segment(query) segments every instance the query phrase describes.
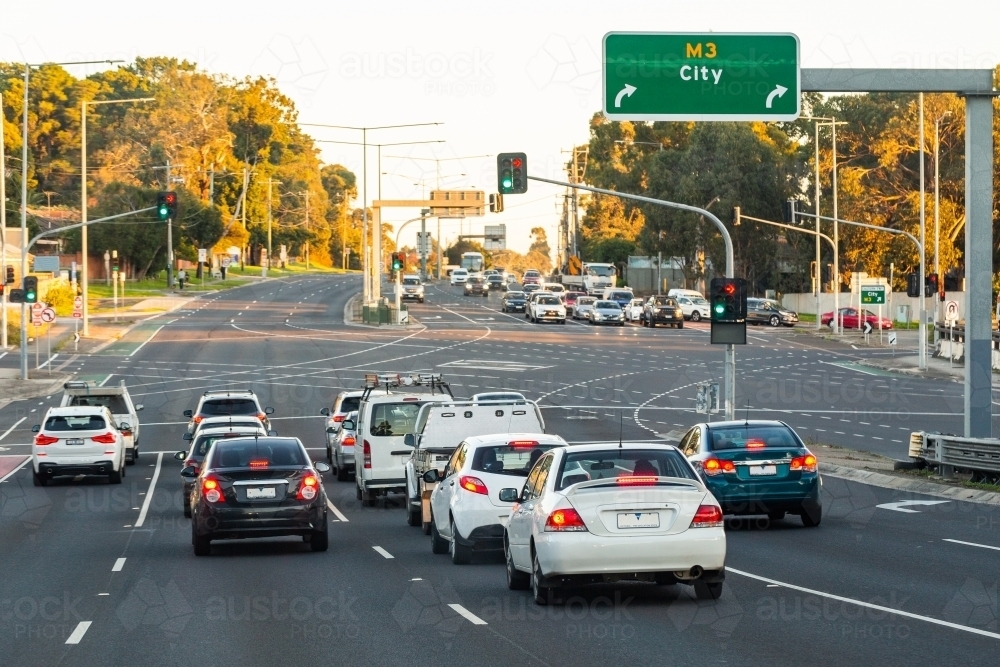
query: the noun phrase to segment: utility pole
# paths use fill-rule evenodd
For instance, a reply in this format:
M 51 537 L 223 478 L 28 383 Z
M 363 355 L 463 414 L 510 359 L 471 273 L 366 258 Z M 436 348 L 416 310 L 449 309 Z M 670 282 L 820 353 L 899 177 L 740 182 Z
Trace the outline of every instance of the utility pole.
M 248 175 L 248 170 L 244 165 L 243 172 L 243 181 L 244 199 L 241 211 L 241 223 L 244 231 L 247 231 L 246 214 L 247 205 Z M 245 257 L 248 246 L 245 245 L 241 250 L 240 257 L 241 270 L 245 269 Z
M 305 226 L 306 230 L 305 253 L 305 267 L 308 272 L 310 267 L 309 256 L 310 245 L 309 232 L 310 227 L 309 214 L 309 193 L 308 189 L 305 193 Z
M 918 333 L 919 339 L 918 351 L 919 369 L 927 369 L 926 310 L 926 281 L 925 254 L 925 155 L 924 116 L 924 96 L 922 91 L 919 95 L 919 130 L 920 137 L 919 146 L 920 154 L 919 159 L 920 197 L 920 297 Z
M 0 281 L 3 281 L 2 295 L 0 295 L 0 347 L 6 349 L 8 345 L 8 335 L 7 328 L 8 320 L 6 304 L 7 300 L 6 268 L 6 179 L 3 119 L 3 102 L 2 93 L 0 93 Z
M 814 126 L 815 132 L 815 212 L 816 216 L 815 225 L 815 246 L 816 260 L 815 279 L 816 301 L 816 326 L 817 332 L 821 327 L 822 265 L 820 235 L 820 223 L 821 207 L 820 202 L 821 194 L 820 171 L 819 130 L 819 125 L 817 121 Z
M 25 64 L 24 87 L 22 141 L 22 158 L 21 199 L 21 239 L 20 243 L 22 251 L 21 262 L 21 272 L 22 284 L 27 272 L 27 205 L 28 155 L 28 119 L 29 97 L 29 80 L 30 66 Z M 20 359 L 21 379 L 28 380 L 27 318 L 27 304 L 22 302 L 20 317 Z
M 172 231 L 172 218 L 168 218 L 167 223 L 167 289 L 173 289 L 173 254 Z M 171 185 L 170 166 L 170 160 L 168 159 L 165 166 L 166 180 L 166 190 L 170 190 Z
M 268 181 L 268 191 L 267 214 L 267 239 L 268 261 L 270 262 L 272 255 L 272 180 L 269 176 Z

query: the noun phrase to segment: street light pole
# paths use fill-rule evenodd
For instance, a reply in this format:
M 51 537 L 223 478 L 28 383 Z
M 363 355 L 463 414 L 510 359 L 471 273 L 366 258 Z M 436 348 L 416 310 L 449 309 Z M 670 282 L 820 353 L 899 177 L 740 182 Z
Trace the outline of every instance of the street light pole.
M 935 140 L 934 147 L 935 155 L 934 159 L 935 165 L 934 186 L 935 194 L 934 215 L 935 237 L 935 273 L 937 274 L 939 283 L 939 290 L 943 290 L 943 277 L 941 273 L 940 250 L 940 224 L 939 220 L 940 198 L 939 144 L 940 124 L 943 119 L 951 115 L 951 110 L 946 110 L 942 115 L 935 120 Z M 940 299 L 935 301 L 935 321 L 941 321 L 941 304 Z
M 6 179 L 3 119 L 3 106 L 2 93 L 0 93 L 0 281 L 2 281 L 2 294 L 0 294 L 0 330 L 0 348 L 6 349 L 8 345 L 8 334 L 7 330 L 8 318 L 7 312 L 6 257 Z
M 919 130 L 920 137 L 919 146 L 920 154 L 919 158 L 920 198 L 920 274 L 921 280 L 919 301 L 920 319 L 918 326 L 919 343 L 918 348 L 918 367 L 923 370 L 927 368 L 926 314 L 926 306 L 925 227 L 925 155 L 924 108 L 924 93 L 919 93 Z

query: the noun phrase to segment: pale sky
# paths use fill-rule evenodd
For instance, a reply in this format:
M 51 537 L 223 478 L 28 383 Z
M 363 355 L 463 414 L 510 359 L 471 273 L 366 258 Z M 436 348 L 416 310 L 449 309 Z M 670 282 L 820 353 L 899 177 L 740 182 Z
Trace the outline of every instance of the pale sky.
M 495 154 L 504 151 L 526 151 L 530 174 L 565 180 L 563 151 L 588 140 L 588 118 L 601 107 L 600 60 L 602 37 L 608 31 L 721 32 L 791 32 L 799 35 L 803 67 L 991 68 L 1000 61 L 1000 39 L 996 34 L 1000 10 L 989 0 L 903 3 L 842 0 L 834 4 L 766 1 L 626 2 L 381 2 L 247 1 L 241 2 L 174 0 L 159 3 L 107 0 L 91 3 L 37 0 L 4 5 L 0 25 L 0 61 L 67 61 L 161 55 L 193 60 L 206 71 L 240 77 L 250 74 L 272 75 L 299 107 L 301 122 L 361 126 L 440 122 L 441 126 L 369 132 L 370 143 L 445 139 L 446 143 L 382 148 L 382 198 L 414 198 L 435 182 L 435 162 L 395 157 L 441 158 L 442 186 L 496 190 Z M 525 251 L 531 226 L 545 226 L 551 240 L 557 232 L 559 188 L 531 182 L 527 194 L 507 197 L 505 213 L 466 219 L 465 232 L 482 233 L 483 224 L 506 223 L 510 248 Z M 321 143 L 323 161 L 343 163 L 361 176 L 361 147 Z M 360 132 L 308 127 L 314 138 L 360 142 Z M 368 201 L 378 196 L 376 149 L 371 148 L 368 163 Z M 399 208 L 383 219 L 398 222 L 419 214 Z M 457 221 L 449 221 L 441 231 L 446 241 L 459 233 Z M 401 240 L 413 246 L 416 226 L 410 225 Z M 85 67 L 74 67 L 77 77 L 87 74 Z

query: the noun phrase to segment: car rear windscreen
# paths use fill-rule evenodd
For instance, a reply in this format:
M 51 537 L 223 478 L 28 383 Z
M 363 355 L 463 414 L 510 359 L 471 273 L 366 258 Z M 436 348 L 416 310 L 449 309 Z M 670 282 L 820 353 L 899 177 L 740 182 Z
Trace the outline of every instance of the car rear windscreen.
M 254 400 L 248 399 L 240 399 L 226 398 L 224 399 L 213 399 L 205 401 L 200 410 L 200 414 L 204 416 L 231 415 L 249 415 L 258 413 L 258 408 Z
M 415 402 L 410 403 L 386 404 L 378 404 L 373 407 L 370 424 L 370 436 L 386 436 L 401 435 L 414 432 L 417 415 L 421 406 Z
M 68 416 L 50 416 L 44 425 L 44 430 L 52 432 L 59 431 L 86 431 L 103 430 L 107 428 L 106 420 L 101 415 L 90 415 Z
M 360 401 L 360 397 L 346 397 L 343 398 L 339 407 L 339 412 L 344 413 L 348 413 L 356 411 L 359 409 Z
M 107 395 L 105 396 L 73 396 L 70 401 L 69 406 L 92 406 L 107 407 L 114 414 L 127 414 L 129 410 L 123 396 Z
M 804 446 L 789 428 L 781 425 L 743 425 L 745 426 L 710 427 L 711 451 L 739 449 L 774 448 L 799 448 Z
M 529 445 L 511 445 L 507 444 L 481 447 L 476 450 L 473 458 L 472 469 L 481 472 L 526 477 L 537 460 L 541 457 L 543 453 L 560 445 L 534 443 Z
M 231 435 L 221 434 L 207 435 L 199 436 L 189 456 L 195 456 L 202 457 L 206 456 L 213 443 L 217 440 L 228 438 L 245 436 L 245 433 Z
M 296 441 L 281 441 L 262 439 L 249 440 L 243 439 L 235 439 L 228 441 L 224 439 L 216 442 L 209 468 L 232 468 L 249 467 L 252 460 L 256 466 L 305 466 L 308 462 L 303 454 L 301 446 Z
M 536 302 L 543 305 L 558 305 L 562 302 L 556 297 L 547 296 L 545 297 L 540 297 Z
M 557 486 L 557 491 L 584 481 L 636 476 L 643 477 L 652 476 L 688 479 L 698 479 L 682 455 L 677 450 L 640 450 L 615 448 L 610 450 L 576 452 L 568 454 L 563 462 Z

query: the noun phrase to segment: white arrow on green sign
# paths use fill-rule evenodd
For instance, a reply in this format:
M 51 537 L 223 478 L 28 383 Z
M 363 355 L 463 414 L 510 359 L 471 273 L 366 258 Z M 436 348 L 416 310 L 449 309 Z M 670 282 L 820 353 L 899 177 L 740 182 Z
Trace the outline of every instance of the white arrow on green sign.
M 795 34 L 719 33 L 647 33 L 613 32 L 605 35 L 603 42 L 603 104 L 605 116 L 613 120 L 655 121 L 660 120 L 756 120 L 789 121 L 798 118 L 801 106 L 799 43 Z
M 861 304 L 866 305 L 876 305 L 885 304 L 885 285 L 868 285 L 860 287 L 861 299 Z

